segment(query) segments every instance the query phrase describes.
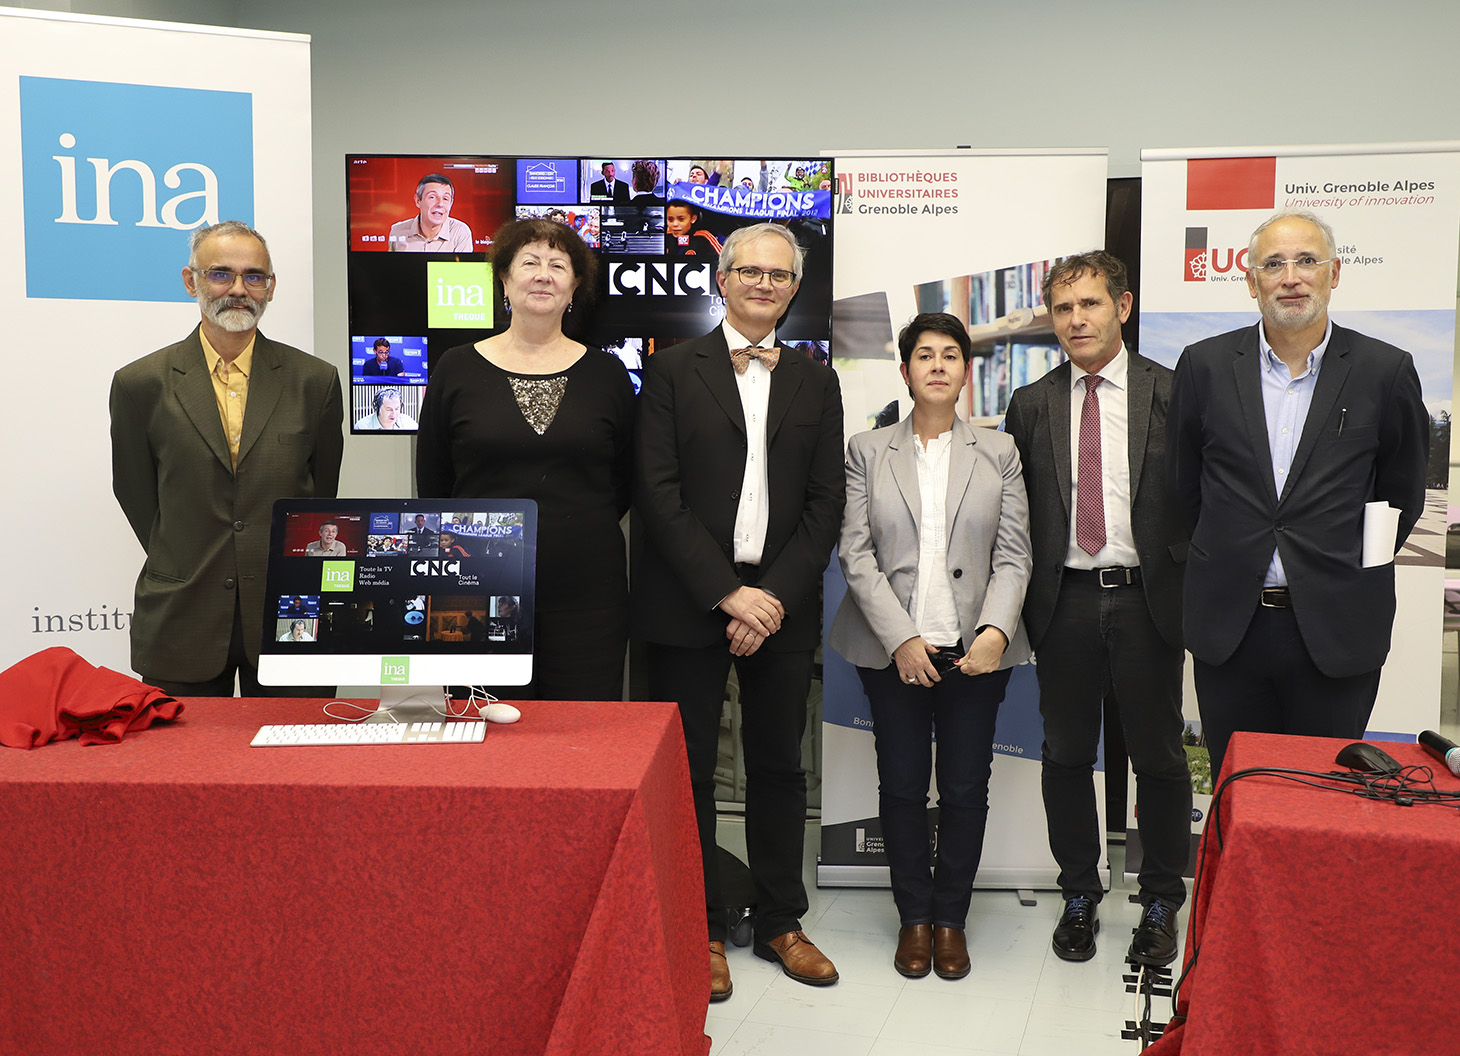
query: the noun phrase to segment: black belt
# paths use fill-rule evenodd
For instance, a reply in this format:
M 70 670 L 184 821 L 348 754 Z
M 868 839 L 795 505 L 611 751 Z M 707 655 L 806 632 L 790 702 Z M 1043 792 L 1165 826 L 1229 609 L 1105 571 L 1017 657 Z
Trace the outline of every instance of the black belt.
M 1260 595 L 1260 603 L 1262 607 L 1281 609 L 1291 609 L 1291 599 L 1288 587 L 1275 587 L 1273 588 L 1264 588 Z
M 1141 581 L 1141 571 L 1139 567 L 1129 567 L 1114 566 L 1088 570 L 1065 567 L 1063 571 L 1064 577 L 1078 581 L 1091 582 L 1104 589 L 1111 589 L 1139 585 Z

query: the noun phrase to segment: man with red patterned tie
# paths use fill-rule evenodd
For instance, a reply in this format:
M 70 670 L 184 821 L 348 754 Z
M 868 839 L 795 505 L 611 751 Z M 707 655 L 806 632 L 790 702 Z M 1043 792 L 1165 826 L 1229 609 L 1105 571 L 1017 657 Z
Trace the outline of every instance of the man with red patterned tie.
M 1066 258 L 1048 271 L 1042 292 L 1067 362 L 1014 393 L 1004 424 L 1020 450 L 1028 498 L 1034 564 L 1022 614 L 1036 658 L 1044 732 L 1041 778 L 1051 850 L 1058 864 L 1064 908 L 1051 941 L 1060 958 L 1082 962 L 1094 956 L 1102 887 L 1098 874 L 1103 836 L 1099 830 L 1093 779 L 1105 697 L 1113 691 L 1136 779 L 1138 827 L 1143 855 L 1138 881 L 1143 914 L 1126 956 L 1133 962 L 1161 966 L 1176 958 L 1176 916 L 1187 895 L 1183 875 L 1190 853 L 1191 783 L 1183 747 L 1181 603 L 1185 538 L 1175 524 L 1166 491 L 1164 422 L 1173 372 L 1124 348 L 1121 328 L 1133 306 L 1123 263 L 1111 254 L 1099 251 Z

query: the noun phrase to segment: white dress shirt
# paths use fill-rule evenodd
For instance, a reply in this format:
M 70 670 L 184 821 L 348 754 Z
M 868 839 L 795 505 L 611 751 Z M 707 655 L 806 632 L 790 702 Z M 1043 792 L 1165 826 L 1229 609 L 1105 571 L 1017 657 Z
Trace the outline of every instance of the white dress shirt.
M 768 525 L 767 424 L 769 395 L 772 373 L 759 359 L 751 359 L 744 374 L 735 374 L 745 420 L 747 448 L 745 468 L 738 504 L 734 533 L 733 560 L 738 564 L 758 565 L 762 557 Z M 722 327 L 730 351 L 755 345 L 767 348 L 776 346 L 774 329 L 761 342 L 752 342 L 736 331 L 727 320 Z
M 921 637 L 930 644 L 941 648 L 955 645 L 963 636 L 947 566 L 946 506 L 952 434 L 950 429 L 929 442 L 926 449 L 915 433 L 916 460 L 921 509 L 917 581 L 910 603 L 910 613 Z
M 1097 373 L 1103 379 L 1096 389 L 1100 409 L 1101 431 L 1102 487 L 1106 526 L 1106 545 L 1092 556 L 1083 550 L 1076 540 L 1076 511 L 1078 492 L 1080 425 L 1086 390 L 1084 379 L 1088 374 L 1071 361 L 1070 420 L 1070 449 L 1071 483 L 1068 551 L 1064 562 L 1067 567 L 1082 569 L 1139 566 L 1139 561 L 1130 521 L 1131 492 L 1128 450 L 1128 385 L 1129 355 L 1123 344 L 1115 358 Z

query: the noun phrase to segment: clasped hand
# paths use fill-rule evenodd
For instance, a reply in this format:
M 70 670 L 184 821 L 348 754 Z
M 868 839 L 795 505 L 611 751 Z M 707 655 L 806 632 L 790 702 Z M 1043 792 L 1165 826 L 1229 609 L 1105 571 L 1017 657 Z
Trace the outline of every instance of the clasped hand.
M 784 607 L 776 597 L 756 587 L 741 586 L 721 601 L 718 608 L 731 617 L 726 629 L 726 636 L 730 643 L 730 650 L 733 655 L 746 656 L 753 654 L 769 635 L 779 630 L 785 614 Z
M 929 687 L 942 680 L 931 659 L 939 650 L 920 636 L 915 636 L 898 647 L 893 656 L 901 682 Z M 968 651 L 958 662 L 959 671 L 965 675 L 983 674 L 997 669 L 1008 642 L 1003 632 L 996 627 L 988 626 L 978 633 Z

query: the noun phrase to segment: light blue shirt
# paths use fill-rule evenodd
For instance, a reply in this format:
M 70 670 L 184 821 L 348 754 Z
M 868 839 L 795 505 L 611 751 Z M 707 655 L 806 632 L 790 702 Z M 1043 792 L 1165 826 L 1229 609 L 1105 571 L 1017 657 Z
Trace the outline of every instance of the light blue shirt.
M 1317 378 L 1331 333 L 1331 320 L 1319 345 L 1309 354 L 1305 369 L 1296 377 L 1291 376 L 1288 367 L 1274 352 L 1265 335 L 1265 324 L 1259 323 L 1260 377 L 1275 489 L 1280 503 L 1284 493 L 1294 456 L 1311 406 Z M 1275 548 L 1264 582 L 1265 587 L 1288 586 L 1279 551 Z

